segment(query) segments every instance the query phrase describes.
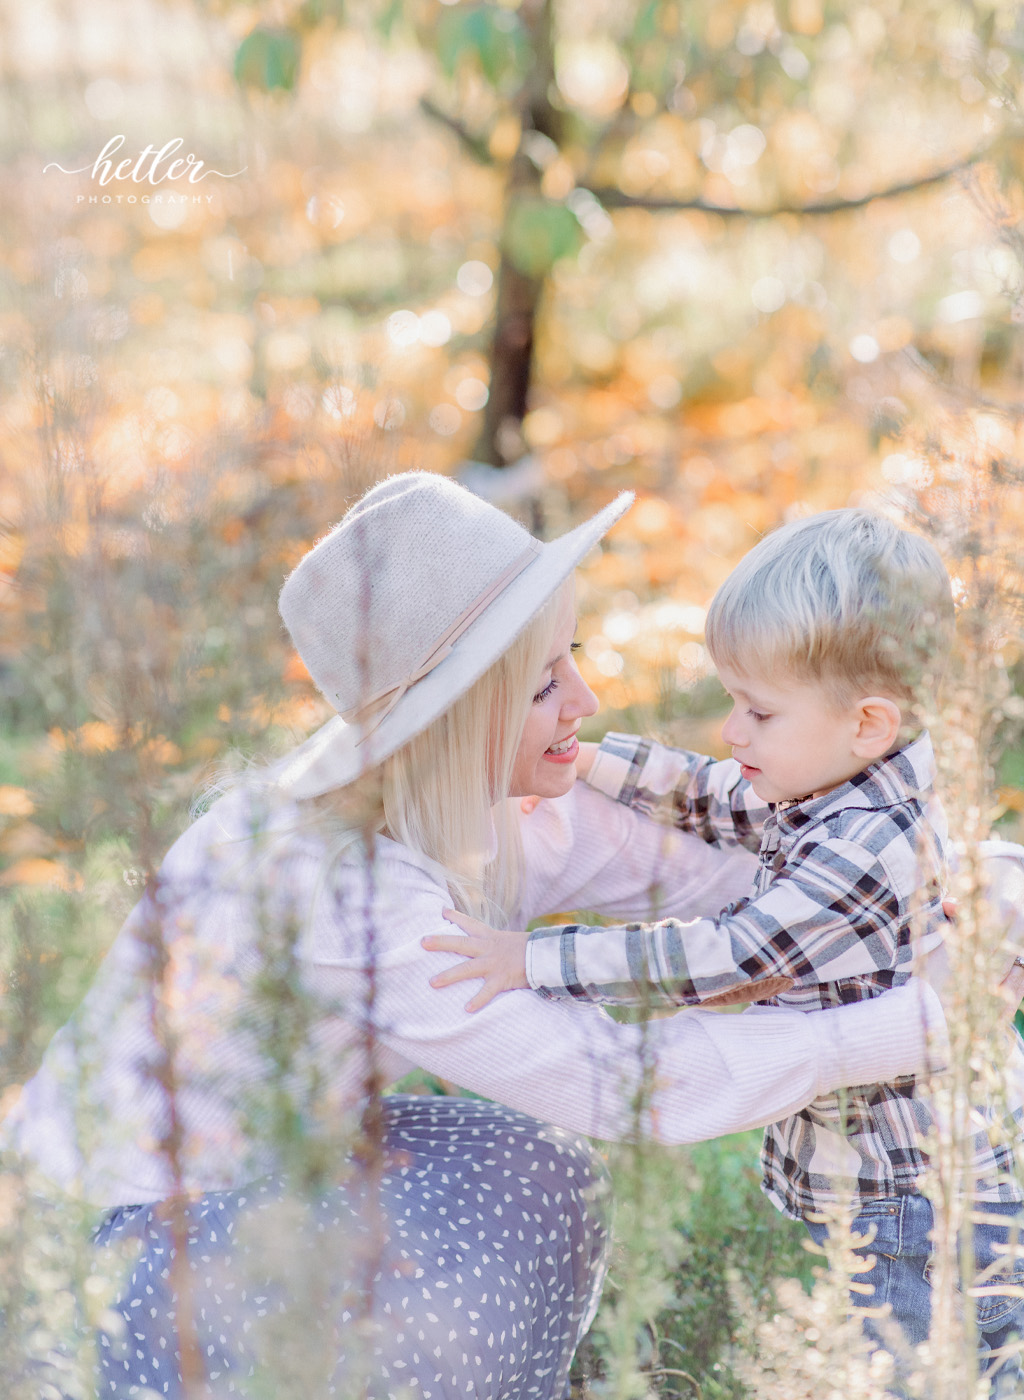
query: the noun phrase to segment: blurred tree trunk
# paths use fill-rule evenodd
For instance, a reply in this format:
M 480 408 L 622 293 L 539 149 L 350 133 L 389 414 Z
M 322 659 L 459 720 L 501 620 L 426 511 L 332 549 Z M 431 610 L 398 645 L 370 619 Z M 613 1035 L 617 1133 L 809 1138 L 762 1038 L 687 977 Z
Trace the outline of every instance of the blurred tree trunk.
M 521 199 L 541 197 L 541 175 L 534 153 L 530 152 L 530 135 L 539 133 L 560 147 L 562 134 L 561 114 L 550 101 L 555 79 L 552 25 L 552 0 L 525 0 L 520 13 L 527 30 L 534 63 L 517 99 L 521 130 L 518 149 L 510 167 L 504 204 L 504 221 L 498 277 L 495 331 L 490 354 L 490 393 L 481 434 L 473 454 L 480 461 L 500 467 L 520 456 L 525 448 L 520 427 L 528 409 L 537 315 L 546 278 L 525 274 L 510 255 L 507 231 L 511 215 Z

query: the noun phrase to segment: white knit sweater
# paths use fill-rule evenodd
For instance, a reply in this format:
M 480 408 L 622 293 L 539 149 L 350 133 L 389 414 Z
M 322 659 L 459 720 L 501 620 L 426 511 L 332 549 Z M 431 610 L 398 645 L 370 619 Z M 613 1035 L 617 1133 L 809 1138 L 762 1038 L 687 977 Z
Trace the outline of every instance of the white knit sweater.
M 599 1008 L 552 1004 L 527 991 L 504 995 L 474 1016 L 463 1011 L 469 988 L 431 989 L 427 979 L 453 959 L 424 952 L 419 941 L 427 932 L 452 932 L 440 913 L 450 899 L 431 862 L 386 839 L 378 839 L 373 864 L 350 851 L 326 882 L 323 837 L 303 826 L 293 805 L 257 815 L 252 795 L 238 790 L 223 798 L 176 841 L 162 866 L 156 902 L 143 900 L 123 926 L 81 1008 L 55 1039 L 0 1130 L 0 1145 L 21 1152 L 60 1187 L 102 1208 L 158 1199 L 178 1185 L 190 1191 L 232 1188 L 279 1167 L 267 1090 L 284 1075 L 302 1132 L 337 1143 L 366 1089 L 370 1054 L 383 1083 L 415 1066 L 567 1129 L 614 1140 L 636 1131 L 631 1102 L 647 1063 L 654 1059 L 653 1095 L 641 1129 L 669 1144 L 699 1140 L 775 1121 L 839 1085 L 886 1081 L 927 1068 L 926 1036 L 944 1035 L 941 1007 L 923 982 L 849 1008 L 814 1013 L 760 1008 L 738 1016 L 691 1009 L 643 1028 L 618 1024 Z M 580 909 L 625 919 L 672 914 L 686 919 L 712 913 L 748 890 L 755 857 L 666 830 L 578 783 L 565 798 L 544 802 L 522 823 L 526 879 L 515 928 L 544 913 Z M 299 932 L 292 963 L 282 928 Z M 153 964 L 156 945 L 166 948 L 166 966 Z M 180 1136 L 176 1153 L 167 1150 L 173 1126 Z M 290 1001 L 269 994 L 287 985 Z

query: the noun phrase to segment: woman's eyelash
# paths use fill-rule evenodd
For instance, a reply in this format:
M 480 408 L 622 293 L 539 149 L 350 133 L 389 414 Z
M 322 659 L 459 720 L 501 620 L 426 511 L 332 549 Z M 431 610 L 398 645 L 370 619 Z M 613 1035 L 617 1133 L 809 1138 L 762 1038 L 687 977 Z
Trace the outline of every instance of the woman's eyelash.
M 534 703 L 539 703 L 548 697 L 557 687 L 558 681 L 554 676 L 547 686 L 533 697 Z M 577 641 L 573 641 L 570 645 L 570 651 L 576 651 L 583 645 Z

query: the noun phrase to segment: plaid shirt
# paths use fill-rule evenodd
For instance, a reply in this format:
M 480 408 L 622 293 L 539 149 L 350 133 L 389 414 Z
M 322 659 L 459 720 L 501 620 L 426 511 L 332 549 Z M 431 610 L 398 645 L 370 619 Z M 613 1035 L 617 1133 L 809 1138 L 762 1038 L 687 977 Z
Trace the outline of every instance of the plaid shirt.
M 588 782 L 619 801 L 652 815 L 670 803 L 673 824 L 714 844 L 741 844 L 760 853 L 752 894 L 711 918 L 609 927 L 567 926 L 537 928 L 527 947 L 529 984 L 544 996 L 624 1004 L 691 1006 L 746 984 L 755 999 L 757 981 L 782 974 L 796 980 L 794 988 L 770 1002 L 811 1011 L 872 997 L 907 982 L 912 956 L 941 942 L 941 892 L 946 840 L 945 816 L 931 792 L 935 763 L 928 734 L 819 798 L 768 806 L 756 797 L 734 760 L 720 761 L 613 733 L 602 743 Z M 867 1200 L 912 1192 L 929 1160 L 919 1145 L 933 1120 L 912 1076 L 890 1084 L 866 1086 L 820 1097 L 800 1113 L 766 1128 L 762 1157 L 764 1191 L 784 1213 L 799 1218 L 844 1195 Z M 1020 1200 L 1020 1192 L 1001 1178 L 1014 1165 L 1011 1147 L 990 1144 L 988 1131 L 975 1140 L 981 1199 Z

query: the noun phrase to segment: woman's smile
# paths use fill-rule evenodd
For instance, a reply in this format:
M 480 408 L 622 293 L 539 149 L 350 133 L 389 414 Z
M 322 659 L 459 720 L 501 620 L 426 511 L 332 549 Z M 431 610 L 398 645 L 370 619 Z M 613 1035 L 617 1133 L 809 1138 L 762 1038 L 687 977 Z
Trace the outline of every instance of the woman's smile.
M 582 719 L 595 713 L 598 707 L 597 700 L 577 669 L 573 655 L 573 639 L 577 626 L 572 592 L 567 589 L 559 609 L 549 661 L 534 684 L 533 698 L 518 749 L 512 775 L 510 796 L 560 797 L 570 791 L 575 780 L 575 764 L 579 754 L 577 735 Z
M 574 730 L 571 734 L 564 739 L 551 745 L 545 752 L 543 756 L 547 761 L 559 763 L 568 763 L 575 762 L 579 751 L 579 746 L 576 735 L 578 731 Z

